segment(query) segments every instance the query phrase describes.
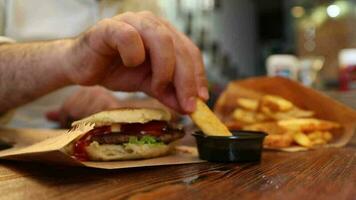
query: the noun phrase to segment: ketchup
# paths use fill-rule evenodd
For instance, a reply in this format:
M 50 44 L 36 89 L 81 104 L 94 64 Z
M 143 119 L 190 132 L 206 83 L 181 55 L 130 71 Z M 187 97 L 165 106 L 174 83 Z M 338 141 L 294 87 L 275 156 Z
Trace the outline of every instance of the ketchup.
M 121 133 L 131 135 L 144 135 L 159 136 L 165 132 L 168 128 L 168 124 L 166 122 L 162 121 L 152 121 L 144 124 L 138 123 L 125 124 L 121 124 Z M 91 138 L 94 136 L 98 136 L 107 134 L 112 133 L 111 128 L 111 126 L 104 126 L 102 127 L 98 127 L 93 129 L 87 133 L 77 141 L 74 144 L 74 157 L 81 161 L 85 161 L 89 160 L 89 158 L 85 148 L 87 146 L 91 143 Z
M 75 156 L 78 160 L 85 161 L 89 159 L 88 155 L 85 149 L 85 147 L 89 145 L 91 141 L 91 137 L 94 136 L 102 135 L 107 134 L 111 132 L 111 127 L 109 126 L 104 126 L 102 127 L 94 128 L 87 133 L 77 141 L 74 144 L 74 158 Z

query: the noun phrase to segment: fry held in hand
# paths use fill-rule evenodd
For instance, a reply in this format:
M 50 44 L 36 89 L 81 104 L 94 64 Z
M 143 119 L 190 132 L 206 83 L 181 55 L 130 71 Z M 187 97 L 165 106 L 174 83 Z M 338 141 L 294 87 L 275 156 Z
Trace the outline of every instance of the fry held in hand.
M 231 136 L 232 134 L 228 129 L 217 117 L 202 100 L 198 99 L 197 100 L 196 109 L 190 116 L 195 124 L 207 135 L 214 136 Z

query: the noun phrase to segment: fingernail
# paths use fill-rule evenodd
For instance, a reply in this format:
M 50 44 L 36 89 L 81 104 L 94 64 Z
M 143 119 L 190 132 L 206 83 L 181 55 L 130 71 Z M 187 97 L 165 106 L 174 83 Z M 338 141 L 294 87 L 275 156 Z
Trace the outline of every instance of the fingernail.
M 201 87 L 199 90 L 199 96 L 205 100 L 209 99 L 209 93 L 206 87 Z
M 186 111 L 190 113 L 195 111 L 196 105 L 196 97 L 191 97 L 186 101 L 186 105 L 185 108 L 186 106 Z

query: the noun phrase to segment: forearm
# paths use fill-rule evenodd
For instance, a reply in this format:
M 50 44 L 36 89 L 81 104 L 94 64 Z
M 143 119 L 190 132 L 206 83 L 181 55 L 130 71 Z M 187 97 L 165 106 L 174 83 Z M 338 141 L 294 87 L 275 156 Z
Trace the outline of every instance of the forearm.
M 31 43 L 5 44 L 0 46 L 0 113 L 5 112 L 13 108 L 26 103 L 52 91 L 70 84 L 70 82 L 64 70 L 66 63 L 69 63 L 69 49 L 71 49 L 71 40 L 58 40 L 55 41 Z

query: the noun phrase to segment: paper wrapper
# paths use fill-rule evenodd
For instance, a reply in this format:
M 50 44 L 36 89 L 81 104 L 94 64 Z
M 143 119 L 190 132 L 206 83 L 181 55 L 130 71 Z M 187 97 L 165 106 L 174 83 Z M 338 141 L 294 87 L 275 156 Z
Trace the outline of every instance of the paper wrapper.
M 28 161 L 75 166 L 81 166 L 105 169 L 114 169 L 129 168 L 150 166 L 171 165 L 204 162 L 198 158 L 197 148 L 181 146 L 177 149 L 182 149 L 185 151 L 177 151 L 170 155 L 162 157 L 150 159 L 126 161 L 96 162 L 81 162 L 63 152 L 63 148 L 68 144 L 83 134 L 92 129 L 93 125 L 86 125 L 81 127 L 80 127 L 74 131 L 68 132 L 67 130 L 25 129 L 10 129 L 0 128 L 0 140 L 13 146 L 12 148 L 0 151 L 0 159 Z
M 265 94 L 278 95 L 292 102 L 300 108 L 314 111 L 315 113 L 314 117 L 337 122 L 342 126 L 342 132 L 335 134 L 332 142 L 323 147 L 341 147 L 347 144 L 355 132 L 356 122 L 356 112 L 352 109 L 338 102 L 315 90 L 305 87 L 298 83 L 284 78 L 276 77 L 259 77 L 257 78 L 252 78 L 244 80 L 231 82 L 219 98 L 215 106 L 214 111 L 224 123 L 228 123 L 232 121 L 231 114 L 237 106 L 236 99 L 240 97 L 251 98 L 258 98 Z M 277 149 L 280 150 L 293 152 L 298 151 L 307 150 L 306 148 L 298 146 L 293 146 L 293 147 Z

